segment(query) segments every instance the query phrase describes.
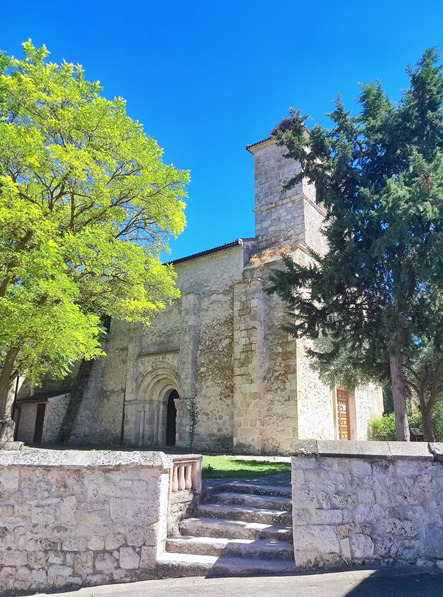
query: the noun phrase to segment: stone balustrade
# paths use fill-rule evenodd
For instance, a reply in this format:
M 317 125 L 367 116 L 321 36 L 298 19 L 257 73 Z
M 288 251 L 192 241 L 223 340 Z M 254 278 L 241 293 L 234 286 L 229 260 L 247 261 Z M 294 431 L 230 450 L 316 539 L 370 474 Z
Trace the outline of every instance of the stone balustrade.
M 173 465 L 171 470 L 170 489 L 171 494 L 179 491 L 190 490 L 194 490 L 196 494 L 201 494 L 202 480 L 202 455 L 174 455 L 172 457 Z
M 175 455 L 170 457 L 173 461 L 170 476 L 170 482 L 168 520 L 168 535 L 173 536 L 179 534 L 179 527 L 180 523 L 183 518 L 192 514 L 199 502 L 202 488 L 202 455 Z

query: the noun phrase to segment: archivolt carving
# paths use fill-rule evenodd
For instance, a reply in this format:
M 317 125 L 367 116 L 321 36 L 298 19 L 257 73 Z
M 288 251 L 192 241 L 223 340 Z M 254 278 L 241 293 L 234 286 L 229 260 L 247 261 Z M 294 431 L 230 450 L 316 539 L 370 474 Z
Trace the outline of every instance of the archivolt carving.
M 138 388 L 138 396 L 141 401 L 155 402 L 164 401 L 168 394 L 168 390 L 176 390 L 181 396 L 181 386 L 178 374 L 169 363 L 159 363 L 150 370 L 145 376 Z

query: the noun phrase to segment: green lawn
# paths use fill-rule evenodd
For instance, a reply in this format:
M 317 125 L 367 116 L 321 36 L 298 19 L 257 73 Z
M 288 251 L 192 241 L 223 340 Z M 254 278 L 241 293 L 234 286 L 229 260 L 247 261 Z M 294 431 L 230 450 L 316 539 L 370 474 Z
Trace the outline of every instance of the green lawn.
M 205 456 L 203 458 L 203 468 L 202 475 L 204 479 L 229 478 L 248 478 L 286 472 L 290 472 L 291 468 L 290 463 L 284 462 L 272 462 L 256 460 L 242 459 L 235 459 L 227 455 L 217 456 Z

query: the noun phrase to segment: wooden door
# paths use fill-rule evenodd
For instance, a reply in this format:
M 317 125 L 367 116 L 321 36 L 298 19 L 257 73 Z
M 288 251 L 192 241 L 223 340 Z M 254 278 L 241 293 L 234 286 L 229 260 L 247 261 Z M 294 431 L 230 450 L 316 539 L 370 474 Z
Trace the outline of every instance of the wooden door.
M 344 440 L 350 440 L 350 426 L 349 403 L 349 399 L 348 394 L 345 390 L 337 389 L 337 419 L 338 433 L 339 439 Z

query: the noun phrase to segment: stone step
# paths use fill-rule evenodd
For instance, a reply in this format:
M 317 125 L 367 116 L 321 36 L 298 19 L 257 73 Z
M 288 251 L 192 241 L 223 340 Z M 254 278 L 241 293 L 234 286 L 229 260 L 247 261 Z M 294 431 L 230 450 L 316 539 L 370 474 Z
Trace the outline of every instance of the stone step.
M 284 510 L 289 511 L 291 508 L 291 499 L 287 497 L 277 496 L 257 495 L 246 493 L 241 493 L 226 491 L 221 492 L 216 492 L 211 495 L 208 500 L 212 503 L 218 503 L 240 505 L 249 506 L 257 508 L 269 508 L 277 510 Z
M 203 537 L 181 536 L 168 538 L 166 544 L 166 551 L 170 552 L 194 554 L 199 555 L 222 556 L 265 559 L 275 559 L 293 561 L 294 557 L 293 545 L 289 542 L 272 539 L 231 539 L 219 537 Z
M 291 498 L 292 494 L 292 490 L 291 486 L 277 486 L 256 484 L 243 481 L 230 481 L 225 484 L 212 486 L 209 484 L 204 486 L 202 496 L 205 498 L 215 493 L 223 491 L 229 492 L 244 493 L 259 495 L 278 496 Z
M 233 557 L 187 554 L 166 552 L 157 558 L 157 570 L 160 575 L 166 577 L 195 576 L 201 576 L 210 574 L 214 576 L 233 576 L 269 574 L 286 574 L 295 572 L 295 566 L 293 562 L 276 560 L 235 558 Z
M 205 503 L 198 506 L 197 511 L 198 516 L 205 517 L 219 518 L 231 520 L 238 520 L 246 522 L 253 522 L 265 524 L 272 524 L 276 523 L 284 525 L 291 525 L 292 521 L 292 512 L 261 508 L 247 507 L 243 506 L 220 504 L 209 504 Z
M 220 537 L 236 539 L 274 539 L 284 541 L 292 542 L 292 530 L 291 526 L 285 526 L 277 524 L 267 524 L 255 522 L 249 522 L 238 520 L 229 520 L 201 517 L 195 517 L 182 520 L 180 524 L 180 531 L 182 535 L 205 537 Z

